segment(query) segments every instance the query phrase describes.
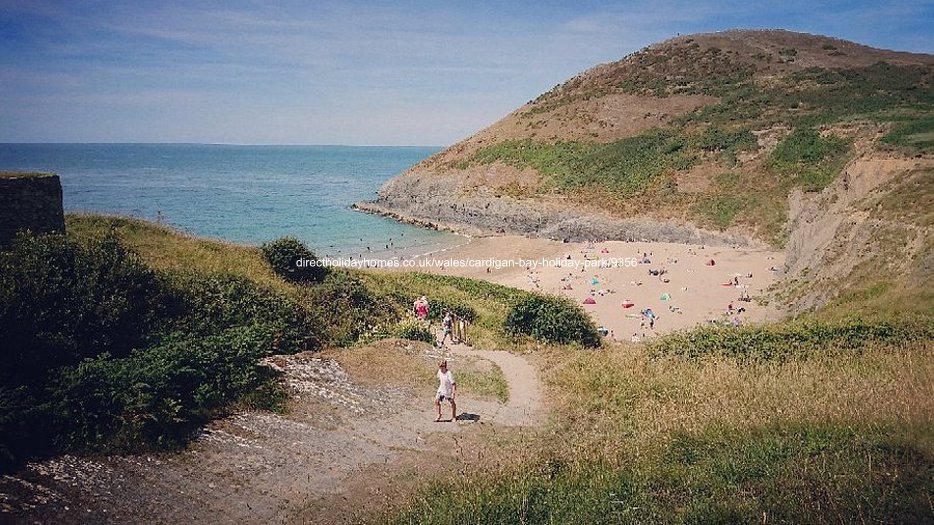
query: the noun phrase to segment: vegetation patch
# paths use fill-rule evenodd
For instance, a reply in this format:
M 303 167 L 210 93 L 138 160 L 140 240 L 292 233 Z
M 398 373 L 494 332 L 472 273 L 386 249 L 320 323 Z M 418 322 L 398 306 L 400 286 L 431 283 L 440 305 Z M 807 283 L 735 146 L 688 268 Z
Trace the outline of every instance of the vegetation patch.
M 667 335 L 652 343 L 649 347 L 655 352 L 694 358 L 713 355 L 749 360 L 783 360 L 795 358 L 806 358 L 816 352 L 841 351 L 858 351 L 874 345 L 889 345 L 925 341 L 934 337 L 934 326 L 927 323 L 916 325 L 897 324 L 883 321 L 873 322 L 853 320 L 845 323 L 829 324 L 813 322 L 799 322 L 747 327 L 706 327 Z
M 882 138 L 882 142 L 923 152 L 929 152 L 934 151 L 934 117 L 930 116 L 904 122 L 897 123 L 893 130 Z
M 471 163 L 488 164 L 498 161 L 519 168 L 531 167 L 546 177 L 545 189 L 557 189 L 561 191 L 571 191 L 586 188 L 597 188 L 606 193 L 613 193 L 623 196 L 632 196 L 647 189 L 654 179 L 671 168 L 687 168 L 693 160 L 683 152 L 687 144 L 684 140 L 669 133 L 656 130 L 634 137 L 603 145 L 572 142 L 542 143 L 529 140 L 507 140 L 479 150 L 471 159 Z
M 441 483 L 426 491 L 412 507 L 394 517 L 392 523 L 449 524 L 477 521 L 492 524 L 531 523 L 751 523 L 766 519 L 780 523 L 839 523 L 869 519 L 881 521 L 924 522 L 932 516 L 926 497 L 934 467 L 930 453 L 880 429 L 855 429 L 830 425 L 781 425 L 747 431 L 726 428 L 708 429 L 699 433 L 677 434 L 664 446 L 654 446 L 640 456 L 615 463 L 600 460 L 570 461 L 548 456 L 513 472 L 478 479 L 458 485 Z
M 712 197 L 701 201 L 696 205 L 695 210 L 708 221 L 720 229 L 724 229 L 732 225 L 733 221 L 737 214 L 745 208 L 748 202 L 746 197 L 741 196 L 723 195 L 716 195 Z
M 846 159 L 845 155 L 849 149 L 849 141 L 830 135 L 822 137 L 818 131 L 810 128 L 797 128 L 780 142 L 772 154 L 769 164 L 770 168 L 787 176 L 793 177 L 794 184 L 808 191 L 820 191 L 838 175 Z
M 293 237 L 284 237 L 262 245 L 261 250 L 264 257 L 275 273 L 287 281 L 299 283 L 311 283 L 323 281 L 327 272 L 325 267 L 320 264 L 316 256 L 300 241 Z
M 600 345 L 600 337 L 591 319 L 578 305 L 563 297 L 532 295 L 517 303 L 508 313 L 505 320 L 505 328 L 508 333 L 519 336 L 529 336 L 544 342 L 563 344 L 578 344 L 585 347 L 595 347 Z

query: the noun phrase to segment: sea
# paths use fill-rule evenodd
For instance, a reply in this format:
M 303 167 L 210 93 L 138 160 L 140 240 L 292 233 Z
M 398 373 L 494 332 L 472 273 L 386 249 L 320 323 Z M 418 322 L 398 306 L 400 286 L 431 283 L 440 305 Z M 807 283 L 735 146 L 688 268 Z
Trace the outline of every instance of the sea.
M 342 257 L 363 255 L 386 258 L 414 256 L 445 249 L 464 242 L 462 237 L 409 225 L 350 209 L 352 203 L 375 198 L 377 189 L 387 180 L 441 149 L 433 147 L 281 146 L 177 144 L 0 144 L 0 171 L 21 170 L 52 172 L 60 175 L 65 212 L 97 212 L 130 216 L 170 225 L 186 233 L 254 246 L 284 236 L 296 236 L 321 256 Z

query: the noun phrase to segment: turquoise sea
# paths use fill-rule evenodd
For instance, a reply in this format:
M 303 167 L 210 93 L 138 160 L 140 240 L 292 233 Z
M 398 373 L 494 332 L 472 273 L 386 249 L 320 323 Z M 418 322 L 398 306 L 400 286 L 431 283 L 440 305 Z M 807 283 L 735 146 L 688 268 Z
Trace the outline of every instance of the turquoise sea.
M 61 178 L 65 210 L 116 213 L 154 220 L 161 216 L 166 224 L 196 235 L 219 238 L 239 243 L 256 244 L 290 234 L 304 241 L 320 255 L 355 255 L 371 249 L 370 255 L 410 255 L 435 250 L 461 242 L 456 236 L 419 228 L 351 210 L 349 206 L 355 202 L 373 198 L 381 183 L 441 149 L 432 147 L 263 146 L 172 144 L 0 144 L 0 170 L 28 170 L 57 172 Z

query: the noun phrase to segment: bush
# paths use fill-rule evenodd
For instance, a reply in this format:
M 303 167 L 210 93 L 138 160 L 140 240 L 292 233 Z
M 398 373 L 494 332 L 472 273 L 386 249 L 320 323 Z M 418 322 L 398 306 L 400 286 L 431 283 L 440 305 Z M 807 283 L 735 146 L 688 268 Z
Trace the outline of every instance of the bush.
M 513 335 L 526 335 L 545 342 L 563 344 L 576 343 L 586 347 L 595 347 L 600 345 L 600 339 L 595 326 L 589 317 L 579 306 L 567 299 L 554 296 L 529 295 L 510 309 L 505 321 L 505 331 Z
M 312 251 L 307 248 L 302 242 L 293 237 L 284 237 L 262 245 L 261 249 L 264 257 L 277 275 L 290 282 L 303 283 L 323 282 L 327 272 L 326 268 L 320 265 L 319 261 Z
M 324 282 L 306 290 L 305 300 L 315 316 L 316 324 L 326 331 L 325 338 L 330 344 L 351 345 L 373 326 L 392 324 L 399 319 L 397 308 L 385 297 L 375 294 L 359 279 L 343 271 L 331 271 Z
M 134 352 L 129 358 L 113 359 L 103 356 L 63 370 L 49 389 L 55 400 L 55 415 L 68 428 L 59 435 L 59 444 L 64 448 L 90 448 L 116 446 L 123 450 L 150 445 L 176 445 L 187 441 L 195 427 L 216 415 L 216 410 L 256 387 L 273 375 L 272 370 L 258 365 L 258 359 L 271 353 L 274 348 L 274 332 L 267 327 L 257 325 L 229 329 L 217 335 L 204 338 L 191 338 L 184 334 L 176 334 L 158 346 Z
M 435 343 L 435 337 L 427 326 L 423 323 L 411 320 L 407 320 L 401 322 L 392 328 L 391 335 L 403 339 L 431 343 Z
M 39 388 L 0 389 L 0 468 L 7 467 L 15 461 L 41 454 L 65 451 L 116 449 L 125 451 L 178 445 L 187 441 L 196 427 L 217 415 L 220 408 L 260 387 L 276 382 L 273 370 L 259 365 L 257 360 L 274 350 L 275 332 L 267 326 L 255 325 L 230 329 L 209 337 L 195 338 L 179 333 L 173 334 L 157 346 L 132 352 L 128 357 L 115 359 L 105 354 L 56 371 L 47 385 Z
M 849 149 L 850 143 L 848 139 L 832 136 L 822 137 L 817 130 L 810 128 L 797 128 L 780 142 L 773 152 L 769 163 L 771 168 L 781 173 L 795 175 L 794 182 L 808 191 L 819 191 L 825 187 L 838 175 L 845 162 L 845 156 Z
M 0 253 L 0 340 L 5 348 L 0 373 L 0 385 L 28 384 L 41 381 L 48 369 L 76 363 L 82 359 L 104 353 L 123 357 L 145 341 L 147 333 L 167 315 L 166 304 L 170 303 L 163 284 L 154 273 L 142 264 L 136 254 L 126 249 L 111 234 L 83 245 L 59 235 L 34 236 L 26 234 L 18 237 L 9 251 Z
M 445 312 L 449 312 L 469 322 L 473 322 L 477 318 L 476 310 L 465 304 L 441 298 L 434 299 L 430 300 L 429 319 L 436 320 L 443 319 Z
M 264 287 L 245 277 L 226 273 L 208 274 L 188 272 L 170 274 L 168 280 L 180 298 L 181 308 L 178 319 L 173 323 L 173 329 L 193 335 L 212 335 L 230 328 L 258 323 L 274 330 L 276 347 L 280 352 L 289 353 L 320 348 L 324 343 L 326 338 L 312 314 L 298 299 Z

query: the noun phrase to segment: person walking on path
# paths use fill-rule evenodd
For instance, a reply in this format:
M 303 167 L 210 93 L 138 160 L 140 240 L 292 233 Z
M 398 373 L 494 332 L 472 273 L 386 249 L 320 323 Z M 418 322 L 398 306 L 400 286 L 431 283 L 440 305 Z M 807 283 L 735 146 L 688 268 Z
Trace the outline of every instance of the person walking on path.
M 455 400 L 456 390 L 456 383 L 452 373 L 448 368 L 447 361 L 443 360 L 439 362 L 439 368 L 437 375 L 439 381 L 439 385 L 435 399 L 435 405 L 437 412 L 436 422 L 442 421 L 441 410 L 441 403 L 446 400 L 450 402 L 451 408 L 451 422 L 456 421 L 456 404 Z
M 422 296 L 414 302 L 413 307 L 415 314 L 417 319 L 424 320 L 428 318 L 429 312 L 429 304 L 426 296 Z
M 453 344 L 453 318 L 450 312 L 446 312 L 442 321 L 442 337 L 438 343 L 438 348 L 442 347 L 449 337 Z

